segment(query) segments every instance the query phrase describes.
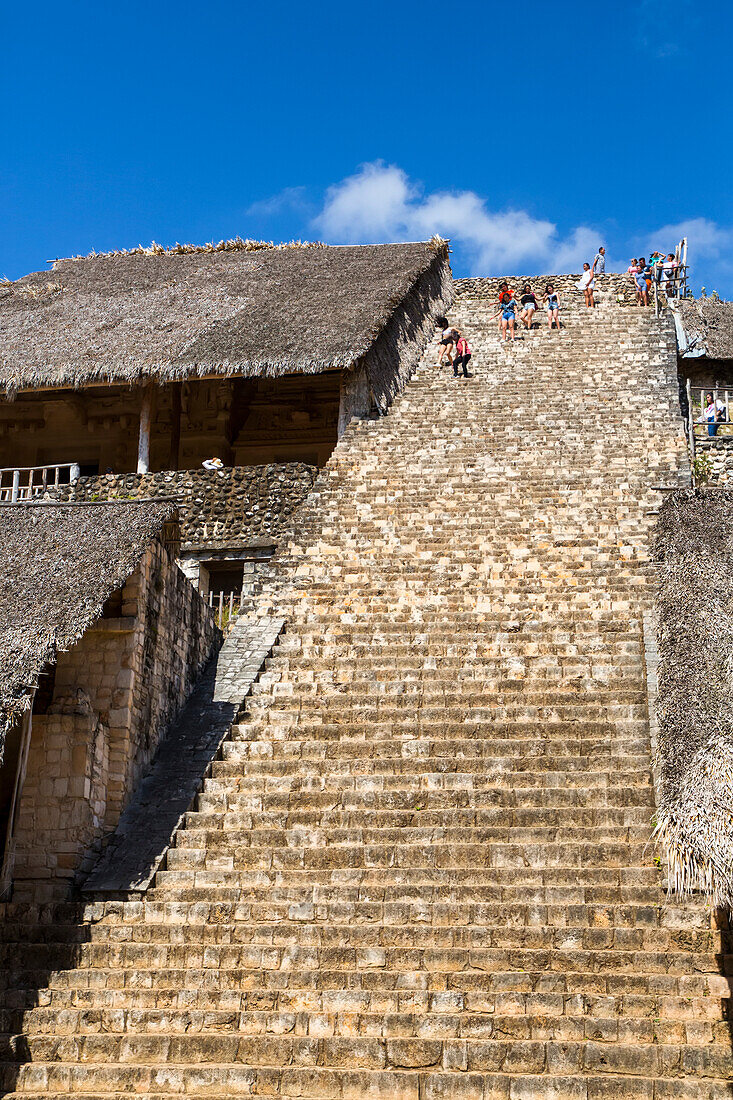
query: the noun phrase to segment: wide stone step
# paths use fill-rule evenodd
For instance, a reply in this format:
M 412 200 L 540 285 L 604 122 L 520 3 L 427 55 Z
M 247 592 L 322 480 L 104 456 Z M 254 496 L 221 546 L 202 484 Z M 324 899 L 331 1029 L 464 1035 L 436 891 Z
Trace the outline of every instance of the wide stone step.
M 180 1067 L 177 1072 L 192 1074 L 194 1084 L 208 1065 L 222 1085 L 226 1088 L 229 1064 L 241 1073 L 247 1067 L 285 1067 L 294 1065 L 364 1070 L 435 1068 L 463 1072 L 632 1074 L 645 1077 L 686 1075 L 721 1079 L 730 1071 L 731 1055 L 722 1045 L 695 1046 L 631 1041 L 554 1041 L 537 1039 L 472 1039 L 352 1036 L 348 1038 L 287 1035 L 169 1035 L 108 1035 L 78 1036 L 23 1036 L 18 1057 L 31 1059 L 18 1067 L 20 1081 L 32 1083 L 36 1062 L 47 1069 L 49 1086 L 63 1079 L 65 1067 L 75 1067 L 68 1083 L 83 1079 L 103 1088 L 124 1064 L 126 1078 L 137 1091 L 146 1079 L 153 1087 L 156 1079 L 165 1081 L 165 1066 Z M 15 1054 L 12 1042 L 0 1043 L 6 1062 Z
M 687 975 L 568 971 L 558 972 L 496 969 L 490 972 L 441 970 L 422 972 L 364 968 L 345 976 L 344 970 L 291 970 L 281 973 L 276 971 L 191 969 L 187 978 L 185 970 L 146 971 L 140 976 L 135 970 L 28 971 L 16 973 L 13 985 L 3 991 L 3 1005 L 9 1010 L 33 1008 L 37 1003 L 54 1009 L 145 1008 L 227 1008 L 231 1010 L 271 1008 L 279 1011 L 334 1010 L 360 1002 L 361 1006 L 423 1010 L 435 997 L 456 1000 L 474 1010 L 487 1011 L 497 1004 L 518 1014 L 532 997 L 552 995 L 563 999 L 600 1000 L 616 1005 L 617 1013 L 630 1000 L 687 1002 L 690 1008 L 699 999 L 723 1009 L 730 1003 L 730 976 L 716 972 Z
M 190 950 L 196 958 L 211 947 L 221 952 L 223 958 L 235 957 L 240 947 L 315 947 L 320 949 L 403 948 L 414 950 L 417 934 L 413 924 L 313 924 L 310 919 L 298 921 L 294 920 L 260 923 L 245 919 L 228 929 L 191 925 L 186 936 L 165 934 L 165 925 L 117 928 L 118 935 L 92 933 L 91 940 L 77 939 L 68 943 L 30 942 L 0 944 L 0 963 L 7 969 L 47 964 L 57 969 L 69 965 L 107 965 L 107 961 L 132 950 L 142 960 L 147 946 L 151 950 L 145 964 L 157 969 L 169 952 L 174 958 Z M 651 953 L 656 960 L 660 952 L 694 951 L 702 957 L 713 952 L 727 957 L 733 949 L 730 933 L 709 929 L 650 927 L 621 928 L 476 925 L 425 927 L 419 929 L 420 949 L 473 949 L 545 951 L 613 951 Z
M 447 756 L 456 759 L 498 759 L 527 760 L 546 757 L 555 762 L 565 759 L 593 759 L 596 764 L 605 763 L 609 766 L 648 754 L 649 738 L 603 737 L 539 741 L 526 738 L 503 739 L 475 735 L 471 737 L 434 739 L 427 737 L 409 736 L 371 739 L 365 730 L 362 736 L 321 739 L 289 736 L 274 737 L 271 729 L 269 737 L 245 738 L 236 736 L 222 746 L 223 763 L 233 767 L 252 759 L 292 759 L 322 761 L 336 759 L 370 759 L 374 760 L 417 757 L 431 759 Z
M 47 1100 L 51 1097 L 83 1094 L 87 1100 L 105 1100 L 132 1092 L 151 1100 L 178 1095 L 233 1100 L 255 1095 L 275 1095 L 284 1100 L 364 1100 L 366 1084 L 370 1100 L 546 1100 L 688 1100 L 729 1100 L 730 1092 L 725 1076 L 717 1078 L 699 1076 L 664 1078 L 656 1074 L 652 1076 L 584 1072 L 581 1076 L 549 1072 L 539 1075 L 521 1072 L 522 1060 L 517 1057 L 517 1064 L 498 1074 L 492 1068 L 474 1072 L 452 1070 L 445 1072 L 417 1068 L 369 1071 L 311 1067 L 250 1067 L 239 1065 L 203 1066 L 196 1072 L 172 1064 L 160 1070 L 144 1065 L 126 1064 L 123 1071 L 120 1067 L 41 1065 L 5 1069 L 0 1080 L 15 1091 L 4 1092 L 6 1099 Z
M 18 1045 L 17 1026 L 22 1026 L 24 1035 L 85 1038 L 96 1036 L 114 1037 L 119 1044 L 126 1037 L 219 1036 L 223 1035 L 256 1036 L 283 1035 L 318 1037 L 405 1038 L 485 1040 L 594 1041 L 647 1044 L 654 1043 L 722 1047 L 727 1054 L 730 1049 L 730 1028 L 726 1020 L 699 1018 L 651 1018 L 651 1014 L 626 1017 L 563 1013 L 562 997 L 558 1006 L 547 1015 L 462 1012 L 398 1012 L 386 1014 L 355 1010 L 329 1013 L 258 1011 L 239 1012 L 188 1010 L 36 1010 L 29 1014 L 1 1012 L 0 1019 L 6 1034 L 0 1034 L 0 1058 L 10 1060 Z
M 378 790 L 411 789 L 416 791 L 450 787 L 454 789 L 492 790 L 566 786 L 587 789 L 649 788 L 651 784 L 648 759 L 639 763 L 639 768 L 599 769 L 591 757 L 567 771 L 557 767 L 541 768 L 542 759 L 532 763 L 532 771 L 510 766 L 517 763 L 511 758 L 450 760 L 445 758 L 405 759 L 399 757 L 389 762 L 380 760 L 378 769 L 368 760 L 361 769 L 356 761 L 330 761 L 328 769 L 299 768 L 297 762 L 276 761 L 240 762 L 227 773 L 224 762 L 213 762 L 212 771 L 217 764 L 215 778 L 205 779 L 204 790 L 208 797 L 217 793 L 235 796 L 240 792 L 268 789 L 326 790 L 333 794 L 346 789 Z
M 429 862 L 419 865 L 408 862 L 404 865 L 376 863 L 372 866 L 331 866 L 328 861 L 305 868 L 288 866 L 231 871 L 195 870 L 159 871 L 155 881 L 155 890 L 176 884 L 207 886 L 243 886 L 263 884 L 275 873 L 280 884 L 296 884 L 313 876 L 313 882 L 339 881 L 363 884 L 367 881 L 387 885 L 464 885 L 468 880 L 479 886 L 509 886 L 517 884 L 517 869 L 513 866 L 487 866 L 484 860 L 457 865 L 447 850 L 445 864 L 437 864 L 432 856 L 428 855 Z M 659 871 L 650 858 L 648 863 L 635 866 L 626 861 L 610 867 L 605 861 L 596 865 L 580 863 L 533 866 L 529 864 L 523 866 L 521 881 L 525 889 L 541 885 L 549 886 L 658 885 Z M 355 854 L 355 861 L 362 858 Z
M 53 1032 L 55 1016 L 61 1013 L 57 1026 L 67 1031 L 78 1028 L 103 1030 L 97 1023 L 112 1011 L 118 1016 L 105 1030 L 129 1030 L 135 1026 L 144 1027 L 148 1015 L 157 1020 L 168 1014 L 190 1019 L 192 1032 L 215 1027 L 221 1022 L 221 1031 L 239 1031 L 238 1013 L 328 1014 L 342 1021 L 358 1013 L 382 1017 L 393 1014 L 418 1015 L 428 1024 L 432 1017 L 467 1013 L 515 1020 L 520 1028 L 523 1016 L 544 1019 L 595 1017 L 623 1022 L 636 1019 L 692 1024 L 721 1025 L 730 1007 L 730 995 L 721 976 L 711 976 L 699 995 L 680 996 L 657 992 L 641 994 L 624 991 L 609 993 L 590 990 L 582 993 L 471 990 L 361 989 L 331 988 L 263 991 L 244 989 L 221 990 L 204 988 L 192 989 L 109 988 L 44 990 L 41 995 L 43 1007 L 38 1007 L 38 994 L 32 990 L 9 990 L 4 1018 L 11 1022 L 20 1017 L 25 1019 L 24 1027 Z M 144 1015 L 137 1024 L 137 1012 Z
M 435 716 L 425 717 L 411 709 L 397 722 L 378 721 L 356 732 L 352 729 L 353 723 L 343 722 L 337 715 L 325 720 L 320 714 L 310 721 L 306 717 L 292 722 L 280 718 L 271 722 L 269 712 L 260 712 L 258 716 L 247 715 L 233 728 L 225 752 L 234 751 L 230 746 L 262 737 L 266 739 L 311 740 L 377 741 L 388 740 L 400 741 L 419 739 L 430 743 L 448 739 L 498 741 L 510 751 L 515 741 L 528 741 L 540 747 L 552 743 L 569 744 L 578 741 L 581 745 L 603 743 L 613 746 L 623 743 L 624 739 L 642 740 L 648 746 L 648 720 L 644 717 L 617 722 L 597 721 L 577 722 L 548 719 L 535 715 L 526 717 L 520 722 L 512 722 L 477 716 L 472 712 L 461 717 L 446 717 L 443 722 Z
M 325 887 L 275 887 L 252 889 L 243 900 L 229 904 L 201 900 L 189 903 L 154 901 L 151 897 L 133 901 L 97 901 L 80 907 L 62 904 L 45 907 L 13 903 L 7 906 L 5 918 L 0 925 L 0 943 L 26 943 L 68 944 L 96 941 L 133 941 L 147 938 L 152 942 L 182 942 L 189 934 L 202 943 L 209 939 L 219 942 L 235 942 L 239 924 L 280 921 L 338 924 L 368 924 L 448 927 L 493 926 L 516 930 L 526 927 L 560 929 L 664 929 L 666 933 L 694 932 L 711 927 L 712 913 L 701 903 L 686 902 L 683 907 L 663 903 L 661 891 L 653 904 L 539 904 L 529 899 L 513 906 L 510 914 L 503 904 L 474 896 L 475 888 L 402 887 L 382 890 L 374 899 L 358 887 L 344 885 L 338 891 Z
M 207 791 L 232 781 L 236 788 L 237 781 L 262 776 L 277 778 L 312 774 L 314 764 L 322 764 L 317 774 L 328 783 L 348 777 L 369 774 L 372 779 L 459 772 L 468 775 L 478 775 L 488 782 L 495 781 L 497 786 L 507 785 L 517 775 L 523 776 L 525 786 L 532 780 L 541 783 L 547 775 L 557 777 L 562 770 L 576 784 L 585 777 L 589 785 L 596 783 L 600 786 L 613 785 L 611 772 L 628 779 L 628 786 L 647 785 L 649 781 L 649 760 L 647 755 L 595 754 L 576 756 L 538 755 L 534 757 L 494 756 L 476 753 L 457 756 L 445 755 L 430 756 L 417 753 L 394 756 L 371 755 L 364 753 L 357 756 L 334 754 L 324 758 L 318 757 L 252 755 L 236 760 L 213 760 L 210 766 L 211 777 L 206 784 Z
M 565 831 L 582 834 L 587 829 L 623 828 L 633 826 L 649 829 L 652 816 L 648 807 L 635 807 L 592 809 L 571 808 L 519 810 L 498 806 L 489 809 L 447 808 L 430 810 L 421 806 L 410 809 L 382 809 L 376 808 L 347 811 L 323 809 L 287 809 L 242 813 L 205 813 L 190 810 L 185 817 L 185 833 L 179 835 L 189 843 L 196 830 L 204 830 L 211 836 L 207 843 L 217 844 L 223 833 L 230 837 L 237 831 L 267 828 L 393 828 L 400 829 L 411 826 L 443 828 L 474 828 L 501 827 L 505 829 L 525 830 L 534 837 L 538 830 L 541 836 L 549 829 L 556 830 L 555 840 L 566 840 Z
M 258 865 L 269 852 L 272 862 L 285 861 L 287 866 L 375 866 L 453 865 L 460 868 L 472 859 L 479 867 L 516 866 L 539 868 L 593 863 L 607 866 L 625 866 L 642 862 L 651 833 L 651 826 L 613 829 L 571 830 L 568 837 L 557 837 L 555 828 L 545 831 L 471 828 L 409 827 L 402 829 L 330 829 L 317 826 L 310 828 L 248 830 L 226 835 L 219 831 L 197 834 L 190 830 L 177 833 L 176 846 L 168 851 L 167 866 L 170 870 L 189 867 L 234 868 Z M 354 848 L 362 853 L 361 857 L 355 855 Z
M 650 807 L 654 805 L 652 784 L 630 787 L 622 783 L 616 786 L 534 785 L 501 787 L 476 782 L 475 777 L 442 773 L 425 777 L 425 782 L 374 782 L 366 777 L 355 784 L 343 784 L 336 790 L 332 782 L 328 787 L 318 780 L 294 783 L 287 779 L 269 783 L 261 778 L 248 781 L 248 790 L 232 790 L 229 786 L 203 793 L 198 799 L 198 811 L 206 813 L 224 813 L 260 810 L 329 808 L 338 810 L 391 809 L 434 809 L 462 807 L 486 808 L 509 807 L 529 810 L 535 807 L 554 809 L 573 807 L 598 808 Z

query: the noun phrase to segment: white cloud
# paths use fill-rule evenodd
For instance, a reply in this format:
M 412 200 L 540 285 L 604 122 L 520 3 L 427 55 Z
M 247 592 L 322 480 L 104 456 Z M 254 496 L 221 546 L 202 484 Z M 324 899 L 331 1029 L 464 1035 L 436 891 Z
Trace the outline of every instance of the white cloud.
M 355 174 L 328 188 L 320 206 L 310 200 L 304 188 L 294 186 L 250 207 L 250 213 L 273 218 L 289 212 L 296 216 L 298 231 L 334 243 L 367 243 L 383 241 L 425 240 L 436 233 L 451 240 L 461 274 L 486 275 L 580 271 L 583 260 L 591 260 L 606 235 L 597 228 L 580 224 L 562 235 L 555 224 L 521 209 L 494 211 L 486 200 L 473 190 L 427 192 L 398 166 L 378 161 L 363 165 Z M 632 255 L 649 255 L 653 249 L 672 250 L 684 235 L 688 238 L 693 290 L 697 290 L 701 282 L 725 295 L 733 293 L 733 229 L 701 216 L 663 225 L 651 233 L 632 236 L 616 234 L 608 247 L 607 271 L 624 271 Z
M 295 210 L 300 212 L 312 209 L 307 201 L 304 186 L 286 188 L 267 199 L 255 201 L 247 209 L 247 214 L 259 217 L 271 217 L 281 213 L 286 210 Z
M 328 189 L 322 210 L 313 221 L 314 229 L 331 243 L 366 243 L 389 240 L 423 240 L 436 233 L 460 245 L 474 273 L 501 272 L 513 270 L 536 271 L 579 269 L 586 258 L 593 256 L 601 237 L 596 230 L 583 226 L 574 229 L 568 237 L 561 238 L 554 223 L 535 217 L 523 210 L 493 211 L 475 191 L 425 193 L 397 166 L 375 162 L 362 166 L 358 172 Z
M 721 225 L 703 216 L 665 225 L 640 239 L 639 250 L 648 257 L 652 250 L 673 251 L 680 240 L 685 236 L 688 241 L 688 255 L 689 273 L 693 292 L 697 294 L 702 283 L 710 290 L 715 289 L 724 297 L 730 296 L 733 289 L 733 228 Z
M 681 221 L 674 224 L 668 224 L 651 233 L 645 240 L 646 254 L 655 249 L 673 250 L 677 243 L 684 237 L 688 237 L 688 247 L 693 250 L 696 257 L 709 260 L 728 259 L 733 251 L 733 230 L 723 227 L 708 219 L 700 217 Z

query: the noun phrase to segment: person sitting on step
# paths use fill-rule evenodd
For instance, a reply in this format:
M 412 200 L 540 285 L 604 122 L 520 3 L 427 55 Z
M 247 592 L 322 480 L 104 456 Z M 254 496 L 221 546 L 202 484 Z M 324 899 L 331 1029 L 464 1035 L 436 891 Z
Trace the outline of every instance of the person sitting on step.
M 525 283 L 520 301 L 521 305 L 520 317 L 524 324 L 528 332 L 532 327 L 533 314 L 537 309 L 537 302 L 535 294 L 532 292 L 530 283 Z
M 548 316 L 548 325 L 551 332 L 553 327 L 553 322 L 556 324 L 558 332 L 560 330 L 559 313 L 559 300 L 558 293 L 555 291 L 552 283 L 547 283 L 543 299 L 546 304 L 546 308 Z
M 453 362 L 453 367 L 454 377 L 459 378 L 459 368 L 462 368 L 462 377 L 467 378 L 471 376 L 468 370 L 468 364 L 472 355 L 472 351 L 464 335 L 459 334 L 456 346 L 457 354 Z

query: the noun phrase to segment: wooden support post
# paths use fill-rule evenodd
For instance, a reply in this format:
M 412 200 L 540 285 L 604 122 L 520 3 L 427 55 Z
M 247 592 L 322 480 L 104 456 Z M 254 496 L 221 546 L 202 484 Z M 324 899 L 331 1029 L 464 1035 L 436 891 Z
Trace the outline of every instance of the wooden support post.
M 19 749 L 12 797 L 7 818 L 0 874 L 0 900 L 6 900 L 11 890 L 15 857 L 15 834 L 23 787 L 25 779 L 32 732 L 32 712 L 30 708 L 23 714 Z M 34 691 L 31 701 L 31 707 L 35 695 Z
M 690 457 L 691 463 L 694 467 L 695 455 L 694 416 L 692 392 L 689 377 L 686 382 L 686 387 L 688 406 L 688 436 Z
M 18 469 L 13 470 L 11 497 L 11 501 L 14 502 L 18 500 L 19 495 L 20 475 L 20 470 Z
M 141 401 L 139 427 L 138 456 L 137 473 L 148 473 L 150 465 L 150 441 L 153 406 L 153 386 L 149 383 L 143 388 Z
M 177 382 L 172 384 L 171 391 L 171 433 L 169 463 L 169 470 L 179 470 L 180 455 L 181 418 L 182 408 L 182 383 Z

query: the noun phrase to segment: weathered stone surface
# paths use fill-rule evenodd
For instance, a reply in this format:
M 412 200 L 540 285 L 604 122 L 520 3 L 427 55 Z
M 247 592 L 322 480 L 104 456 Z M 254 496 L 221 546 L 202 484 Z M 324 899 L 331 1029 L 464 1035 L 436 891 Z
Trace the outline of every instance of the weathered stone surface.
M 251 622 L 240 616 L 222 646 L 199 682 L 174 727 L 160 746 L 149 773 L 139 785 L 101 859 L 82 885 L 85 893 L 124 893 L 146 890 L 163 861 L 183 815 L 200 789 L 205 775 L 283 626 L 282 620 L 261 619 Z

